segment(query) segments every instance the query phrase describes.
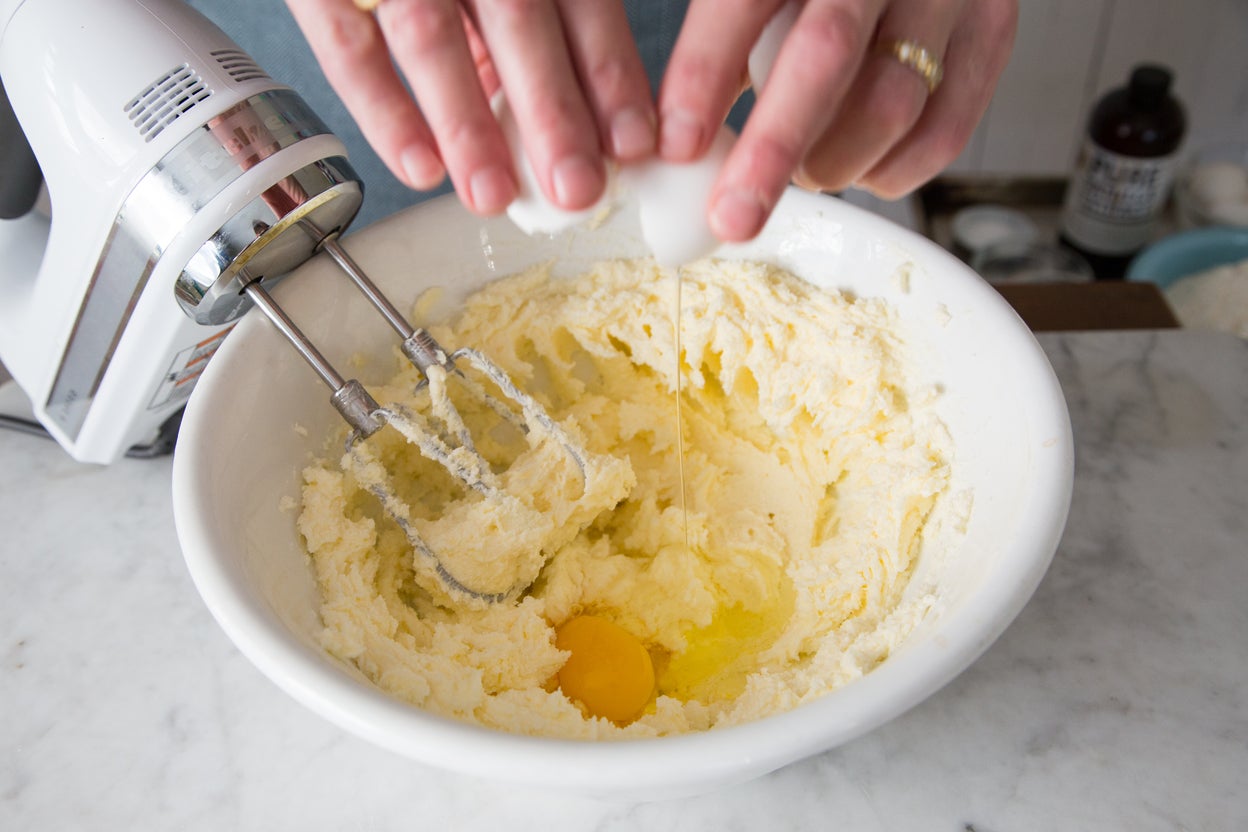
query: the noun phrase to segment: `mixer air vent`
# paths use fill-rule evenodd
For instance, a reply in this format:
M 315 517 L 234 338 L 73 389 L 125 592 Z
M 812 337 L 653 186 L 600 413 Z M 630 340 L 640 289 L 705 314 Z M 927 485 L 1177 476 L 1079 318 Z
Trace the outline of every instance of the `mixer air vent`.
M 146 142 L 150 142 L 178 118 L 211 95 L 212 91 L 206 87 L 201 77 L 185 63 L 167 72 L 142 91 L 123 108 L 129 118 Z
M 270 80 L 270 76 L 259 67 L 250 56 L 240 50 L 232 49 L 216 50 L 210 54 L 216 59 L 222 68 L 234 82 L 239 83 L 254 80 Z

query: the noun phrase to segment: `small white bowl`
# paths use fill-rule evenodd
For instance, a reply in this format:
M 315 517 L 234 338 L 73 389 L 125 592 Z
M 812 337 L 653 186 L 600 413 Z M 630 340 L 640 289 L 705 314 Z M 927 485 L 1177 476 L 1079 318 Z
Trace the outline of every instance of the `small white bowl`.
M 924 363 L 920 370 L 945 390 L 938 407 L 955 443 L 951 490 L 971 489 L 975 497 L 964 541 L 938 568 L 921 561 L 913 582 L 936 576 L 939 604 L 888 659 L 865 677 L 795 710 L 737 727 L 662 739 L 591 743 L 510 735 L 445 719 L 398 701 L 319 647 L 319 595 L 295 525 L 296 512 L 280 502 L 299 495 L 301 470 L 339 420 L 326 390 L 265 319 L 253 312 L 232 332 L 199 383 L 183 420 L 174 466 L 174 505 L 179 536 L 194 582 L 214 616 L 244 654 L 292 697 L 350 732 L 424 763 L 481 777 L 627 799 L 644 799 L 689 794 L 753 778 L 860 736 L 921 702 L 973 662 L 1019 613 L 1048 567 L 1065 523 L 1072 486 L 1073 453 L 1067 409 L 1052 368 L 1030 332 L 995 290 L 955 258 L 917 235 L 835 199 L 793 191 L 786 195 L 760 238 L 746 245 L 724 247 L 720 256 L 771 261 L 817 284 L 885 298 L 895 305 Z M 574 275 L 600 259 L 645 254 L 633 216 L 622 210 L 600 227 L 551 239 L 525 237 L 506 220 L 479 221 L 448 196 L 410 209 L 346 238 L 345 246 L 401 310 L 429 285 L 448 286 L 452 301 L 495 278 L 554 257 L 560 274 Z M 357 375 L 367 386 L 392 374 L 394 335 L 330 262 L 318 257 L 275 288 L 280 303 L 341 370 L 359 353 L 377 359 Z

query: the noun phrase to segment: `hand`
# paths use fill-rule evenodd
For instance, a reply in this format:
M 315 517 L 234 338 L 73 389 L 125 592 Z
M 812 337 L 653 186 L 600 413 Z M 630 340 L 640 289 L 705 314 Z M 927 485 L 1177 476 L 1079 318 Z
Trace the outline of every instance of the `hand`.
M 350 0 L 286 0 L 330 82 L 375 150 L 398 179 L 414 189 L 430 189 L 448 173 L 464 204 L 480 215 L 502 212 L 517 194 L 517 179 L 509 149 L 487 103 L 500 83 L 524 138 L 524 150 L 548 199 L 573 211 L 594 204 L 605 188 L 604 154 L 625 162 L 652 154 L 657 120 L 643 67 L 618 0 L 372 0 L 374 14 L 360 9 Z
M 708 208 L 709 225 L 722 240 L 741 241 L 757 235 L 790 180 L 806 188 L 836 191 L 855 184 L 887 198 L 897 198 L 936 175 L 959 155 L 987 107 L 1012 46 L 1017 18 L 1016 0 L 805 0 L 740 136 L 713 189 Z M 784 0 L 693 0 L 665 74 L 659 98 L 661 156 L 672 162 L 699 158 L 743 87 L 748 56 L 760 33 Z M 943 79 L 933 92 L 922 75 L 880 47 L 896 41 L 913 41 L 943 61 Z

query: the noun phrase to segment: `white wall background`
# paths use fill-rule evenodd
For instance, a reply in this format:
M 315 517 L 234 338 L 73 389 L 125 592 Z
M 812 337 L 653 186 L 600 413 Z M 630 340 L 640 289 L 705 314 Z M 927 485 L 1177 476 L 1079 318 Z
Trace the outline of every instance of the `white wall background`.
M 1175 72 L 1175 91 L 1186 107 L 1189 126 L 1184 153 L 1202 145 L 1233 140 L 1248 141 L 1248 0 L 1020 0 L 1020 20 L 1014 51 L 988 112 L 966 150 L 950 170 L 959 173 L 1018 174 L 1066 174 L 1072 165 L 1086 118 L 1097 98 L 1108 90 L 1124 84 L 1134 64 L 1147 61 L 1165 64 Z

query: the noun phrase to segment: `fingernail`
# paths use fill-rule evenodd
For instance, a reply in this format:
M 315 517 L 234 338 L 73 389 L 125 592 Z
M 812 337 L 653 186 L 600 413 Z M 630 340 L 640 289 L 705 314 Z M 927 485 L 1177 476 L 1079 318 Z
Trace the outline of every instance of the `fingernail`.
M 675 161 L 685 161 L 694 158 L 701 149 L 704 131 L 701 122 L 684 110 L 671 110 L 663 114 L 660 121 L 660 153 L 664 158 Z
M 633 160 L 649 155 L 655 148 L 655 127 L 653 118 L 639 110 L 630 108 L 617 113 L 611 123 L 611 136 L 612 152 L 618 160 Z
M 710 213 L 710 223 L 715 234 L 725 241 L 742 241 L 754 237 L 762 227 L 765 217 L 765 207 L 755 194 L 745 189 L 734 188 L 723 192 L 716 200 Z
M 586 156 L 577 154 L 566 157 L 557 162 L 552 169 L 552 184 L 556 203 L 563 208 L 574 210 L 586 208 L 599 198 L 605 183 L 605 173 L 601 164 L 596 163 Z
M 419 190 L 429 190 L 439 185 L 445 175 L 445 169 L 436 154 L 428 146 L 418 144 L 410 146 L 402 151 L 400 158 L 401 165 L 409 185 Z
M 509 172 L 501 166 L 492 166 L 480 169 L 473 173 L 469 181 L 469 192 L 475 211 L 484 214 L 493 214 L 503 211 L 516 196 L 516 186 Z

